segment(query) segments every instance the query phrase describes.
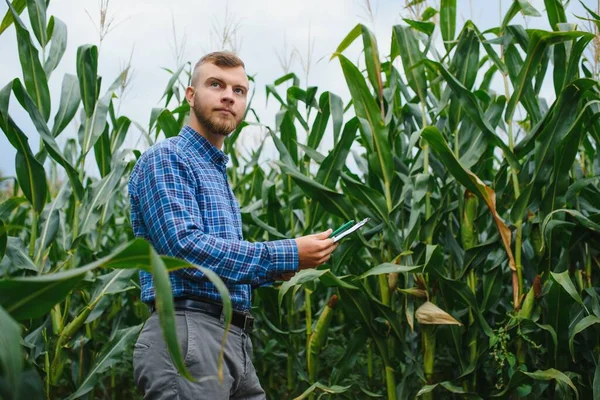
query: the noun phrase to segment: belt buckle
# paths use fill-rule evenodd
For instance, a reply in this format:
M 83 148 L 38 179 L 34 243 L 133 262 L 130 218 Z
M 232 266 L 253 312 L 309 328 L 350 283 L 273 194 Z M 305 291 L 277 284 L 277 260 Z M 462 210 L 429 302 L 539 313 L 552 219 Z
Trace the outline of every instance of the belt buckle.
M 244 323 L 243 330 L 247 333 L 251 333 L 253 329 L 254 321 L 254 317 L 248 314 L 244 315 Z

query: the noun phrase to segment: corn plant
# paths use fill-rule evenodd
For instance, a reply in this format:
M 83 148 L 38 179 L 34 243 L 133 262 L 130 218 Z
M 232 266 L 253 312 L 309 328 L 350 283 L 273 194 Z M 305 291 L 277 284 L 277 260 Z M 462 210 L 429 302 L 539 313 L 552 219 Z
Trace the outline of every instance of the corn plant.
M 598 148 L 600 144 L 598 58 L 589 49 L 600 41 L 597 29 L 587 33 L 568 21 L 563 1 L 545 0 L 544 16 L 526 0 L 513 1 L 498 27 L 481 32 L 471 20 L 458 27 L 456 0 L 442 0 L 436 9 L 424 1 L 406 2 L 411 16 L 391 30 L 391 49 L 381 49 L 372 30 L 359 23 L 340 43 L 330 60 L 340 65 L 352 98 L 346 99 L 315 87 L 304 87 L 292 71 L 265 87 L 268 98 L 281 107 L 273 124 L 265 124 L 250 107 L 245 123 L 226 140 L 225 149 L 233 161 L 227 173 L 242 210 L 244 237 L 250 240 L 270 240 L 317 232 L 353 219 L 372 218 L 367 227 L 342 241 L 329 263 L 314 270 L 303 271 L 288 281 L 255 291 L 255 364 L 268 398 L 364 397 L 411 398 L 590 398 L 600 396 L 598 337 L 600 306 L 598 291 L 599 227 Z M 145 241 L 133 241 L 127 221 L 128 205 L 122 189 L 133 160 L 122 147 L 130 125 L 135 125 L 149 143 L 178 134 L 189 111 L 181 92 L 189 82 L 191 63 L 173 69 L 163 97 L 164 105 L 151 111 L 147 127 L 114 113 L 118 83 L 101 92 L 95 45 L 79 48 L 77 76 L 66 76 L 61 101 L 51 131 L 47 123 L 52 113 L 46 87 L 64 29 L 54 16 L 45 24 L 45 2 L 26 4 L 32 25 L 29 31 L 17 16 L 26 6 L 16 1 L 5 24 L 15 20 L 24 80 L 14 79 L 0 93 L 0 126 L 18 152 L 13 192 L 0 206 L 0 307 L 2 344 L 22 341 L 26 347 L 0 346 L 1 394 L 16 397 L 19 385 L 36 388 L 49 398 L 120 393 L 129 382 L 109 367 L 122 360 L 147 312 L 139 302 L 133 267 L 151 269 L 160 283 L 167 271 L 185 266 L 178 260 L 157 256 Z M 42 140 L 35 156 L 7 110 L 12 97 L 29 113 Z M 164 306 L 161 316 L 174 358 L 179 364 L 167 284 L 158 289 Z M 237 141 L 249 123 L 262 125 L 265 137 L 258 149 L 243 154 Z M 59 150 L 54 139 L 80 110 L 80 136 Z M 512 22 L 517 14 L 548 19 L 551 31 L 529 30 Z M 90 177 L 84 168 L 92 146 L 101 179 Z M 358 40 L 363 44 L 359 61 L 348 58 L 348 47 Z M 598 12 L 585 5 L 586 21 L 600 28 Z M 277 159 L 264 163 L 266 142 L 273 141 Z M 321 143 L 328 134 L 334 146 L 324 154 Z M 545 86 L 554 89 L 553 100 L 541 97 Z M 56 170 L 64 171 L 69 181 L 57 183 Z
M 319 97 L 317 87 L 300 88 L 294 74 L 287 74 L 266 89 L 282 106 L 274 127 L 268 131 L 278 150 L 280 175 L 255 168 L 242 189 L 249 232 L 262 239 L 310 232 L 366 216 L 374 221 L 367 231 L 345 241 L 325 268 L 301 273 L 278 289 L 260 289 L 257 309 L 268 328 L 260 333 L 259 356 L 273 396 L 311 396 L 318 390 L 343 396 L 372 395 L 385 387 L 388 398 L 448 396 L 488 397 L 523 396 L 589 397 L 595 392 L 596 352 L 574 352 L 575 345 L 596 347 L 592 327 L 598 317 L 593 265 L 597 265 L 597 198 L 598 83 L 584 54 L 594 36 L 567 23 L 564 5 L 559 1 L 545 1 L 551 31 L 531 30 L 510 23 L 517 14 L 542 15 L 528 2 L 514 1 L 499 27 L 482 32 L 470 20 L 457 30 L 455 1 L 442 1 L 439 10 L 423 7 L 402 25 L 393 27 L 389 57 L 383 60 L 374 34 L 366 26 L 358 24 L 342 42 L 331 58 L 339 61 L 352 97 L 351 108 L 326 91 Z M 349 347 L 351 355 L 341 352 L 323 373 L 315 373 L 309 339 L 305 342 L 299 339 L 314 332 L 314 304 L 322 310 L 332 291 L 339 295 L 340 323 L 331 335 L 331 347 Z M 332 118 L 334 148 L 327 156 L 318 152 L 318 130 Z M 362 71 L 342 53 L 358 38 L 363 42 Z M 556 98 L 552 101 L 539 98 L 544 83 L 552 82 Z M 497 75 L 505 89 L 497 94 L 490 85 Z M 435 33 L 441 32 L 445 54 L 434 45 Z M 352 152 L 359 170 L 349 170 L 346 158 Z M 277 87 L 287 81 L 293 82 L 283 97 Z M 598 21 L 597 14 L 588 8 L 590 21 Z M 353 370 L 360 371 L 358 383 L 355 375 L 343 376 Z
M 96 45 L 81 45 L 76 54 L 77 76 L 66 74 L 63 78 L 60 102 L 52 107 L 48 86 L 52 73 L 63 57 L 67 38 L 67 26 L 55 16 L 47 17 L 47 1 L 18 2 L 8 3 L 9 12 L 4 19 L 0 32 L 12 24 L 16 30 L 23 79 L 15 78 L 0 90 L 0 128 L 16 151 L 13 195 L 4 199 L 0 206 L 0 396 L 7 399 L 40 398 L 77 398 L 85 396 L 135 397 L 130 365 L 131 347 L 149 310 L 140 302 L 136 270 L 140 268 L 152 273 L 156 281 L 157 307 L 168 346 L 177 369 L 185 376 L 191 378 L 184 365 L 175 330 L 174 311 L 168 272 L 192 266 L 180 260 L 159 256 L 145 240 L 134 239 L 129 223 L 129 205 L 125 190 L 128 174 L 140 152 L 123 147 L 132 120 L 117 113 L 114 103 L 126 80 L 127 69 L 110 85 L 104 84 L 97 72 L 99 53 Z M 36 132 L 23 132 L 9 113 L 10 100 L 17 102 L 28 113 Z M 213 271 L 203 270 L 221 291 L 228 319 L 232 310 L 227 289 Z M 61 150 L 56 139 L 72 122 L 77 125 L 78 139 L 69 139 Z M 40 148 L 35 154 L 28 142 L 28 135 L 39 134 Z M 90 161 L 95 161 L 99 174 L 97 178 L 88 173 Z M 19 15 L 26 7 L 31 25 L 27 27 Z M 79 111 L 78 124 L 73 120 Z

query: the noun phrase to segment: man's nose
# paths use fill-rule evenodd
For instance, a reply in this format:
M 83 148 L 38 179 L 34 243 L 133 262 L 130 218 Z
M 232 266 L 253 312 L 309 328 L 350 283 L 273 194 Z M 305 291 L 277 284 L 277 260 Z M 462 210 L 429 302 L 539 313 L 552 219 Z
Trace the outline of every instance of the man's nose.
M 234 103 L 233 89 L 228 87 L 223 92 L 222 96 L 221 101 L 225 103 L 232 104 Z

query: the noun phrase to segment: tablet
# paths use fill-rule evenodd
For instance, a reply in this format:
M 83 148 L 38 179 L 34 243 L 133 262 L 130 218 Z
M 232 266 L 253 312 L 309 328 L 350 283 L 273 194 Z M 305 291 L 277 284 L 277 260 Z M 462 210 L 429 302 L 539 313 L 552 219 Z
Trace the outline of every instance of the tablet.
M 361 221 L 357 223 L 345 230 L 341 232 L 334 236 L 333 237 L 334 242 L 337 242 L 343 238 L 351 234 L 364 226 L 365 226 L 366 223 L 370 221 L 370 218 L 366 218 Z

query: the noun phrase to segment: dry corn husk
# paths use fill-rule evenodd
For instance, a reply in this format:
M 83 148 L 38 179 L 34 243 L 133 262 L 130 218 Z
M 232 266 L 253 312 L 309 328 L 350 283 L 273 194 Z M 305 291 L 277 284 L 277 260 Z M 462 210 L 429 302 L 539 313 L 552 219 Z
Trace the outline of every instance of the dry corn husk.
M 416 310 L 415 316 L 420 324 L 448 325 L 457 325 L 462 326 L 462 324 L 449 314 L 434 304 L 429 301 L 427 301 Z

